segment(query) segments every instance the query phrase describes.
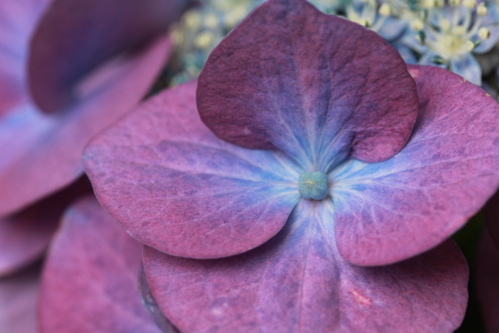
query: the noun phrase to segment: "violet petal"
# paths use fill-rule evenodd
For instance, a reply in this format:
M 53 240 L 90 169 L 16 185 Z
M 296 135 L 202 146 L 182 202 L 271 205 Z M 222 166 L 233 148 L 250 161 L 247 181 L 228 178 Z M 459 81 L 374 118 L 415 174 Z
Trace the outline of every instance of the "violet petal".
M 196 82 L 192 82 L 167 91 L 146 102 L 126 118 L 98 136 L 89 144 L 84 154 L 85 168 L 94 186 L 95 193 L 101 203 L 125 228 L 131 235 L 144 243 L 166 253 L 180 256 L 200 258 L 217 258 L 247 251 L 263 243 L 276 234 L 284 225 L 292 209 L 299 199 L 298 186 L 299 169 L 281 153 L 243 148 L 228 143 L 216 137 L 201 121 L 195 105 Z
M 10 277 L 0 279 L 0 332 L 17 333 L 38 333 L 37 317 L 36 308 L 38 297 L 39 285 L 40 265 L 36 264 Z
M 59 223 L 62 213 L 71 202 L 82 195 L 91 192 L 91 186 L 86 176 L 65 189 L 45 199 L 40 201 L 16 214 L 0 220 L 0 276 L 5 276 L 27 265 L 40 258 L 48 246 Z
M 406 147 L 394 157 L 382 163 L 368 164 L 353 160 L 334 171 L 332 197 L 336 207 L 335 228 L 339 251 L 350 262 L 361 265 L 383 265 L 405 259 L 432 248 L 449 237 L 483 206 L 499 185 L 499 104 L 483 90 L 455 74 L 439 68 L 413 65 L 408 68 L 417 82 L 420 101 L 420 115 L 413 135 Z
M 359 267 L 346 262 L 337 251 L 333 235 L 323 226 L 331 222 L 333 208 L 330 202 L 316 202 L 303 200 L 298 204 L 284 229 L 274 238 L 260 247 L 242 255 L 216 260 L 194 260 L 169 256 L 148 247 L 144 250 L 144 267 L 150 287 L 156 300 L 166 316 L 182 333 L 223 332 L 399 332 L 402 326 L 406 331 L 421 332 L 450 332 L 459 326 L 464 316 L 468 296 L 467 292 L 468 270 L 466 262 L 455 243 L 449 241 L 429 252 L 401 263 L 382 267 Z
M 329 170 L 350 155 L 367 162 L 382 161 L 392 156 L 403 147 L 410 135 L 417 116 L 417 96 L 414 82 L 408 73 L 405 64 L 397 52 L 375 33 L 342 18 L 321 13 L 304 0 L 274 0 L 264 3 L 234 29 L 212 52 L 199 78 L 197 104 L 202 119 L 215 134 L 224 140 L 246 147 L 267 149 L 276 147 L 287 153 L 306 169 Z
M 68 106 L 74 96 L 73 91 L 75 84 L 92 69 L 107 60 L 123 52 L 141 47 L 166 31 L 170 24 L 177 20 L 187 5 L 188 0 L 87 0 L 83 1 L 65 0 L 54 0 L 41 19 L 32 38 L 28 67 L 30 88 L 35 101 L 42 111 L 52 112 Z
M 141 245 L 126 234 L 117 223 L 104 211 L 93 197 L 88 197 L 79 201 L 66 212 L 60 229 L 50 248 L 48 257 L 43 270 L 39 307 L 39 313 L 41 332 L 71 333 L 76 332 L 137 333 L 161 333 L 143 306 L 137 286 L 137 279 L 141 257 Z
M 85 101 L 59 114 L 48 115 L 40 113 L 32 104 L 26 102 L 0 118 L 0 150 L 2 154 L 0 161 L 0 217 L 8 215 L 45 196 L 62 188 L 72 182 L 82 174 L 81 155 L 84 147 L 93 136 L 114 122 L 133 107 L 146 93 L 155 76 L 163 64 L 170 45 L 169 39 L 164 37 L 134 56 L 121 58 L 109 63 L 88 79 L 81 89 L 85 96 Z

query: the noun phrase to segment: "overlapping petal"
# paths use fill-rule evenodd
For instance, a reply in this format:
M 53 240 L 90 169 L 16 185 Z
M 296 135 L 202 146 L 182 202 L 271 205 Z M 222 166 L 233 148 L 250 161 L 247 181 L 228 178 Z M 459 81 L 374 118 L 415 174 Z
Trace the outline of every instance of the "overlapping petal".
M 43 270 L 39 304 L 40 332 L 52 333 L 95 332 L 120 333 L 159 333 L 160 331 L 142 305 L 137 286 L 137 279 L 141 257 L 141 246 L 121 229 L 120 225 L 107 214 L 93 197 L 87 197 L 78 202 L 66 212 L 62 225 L 51 247 Z
M 494 333 L 499 331 L 499 318 L 497 314 L 499 313 L 499 252 L 488 233 L 484 232 L 480 241 L 477 252 L 476 271 L 476 283 L 477 297 L 480 304 L 482 316 L 487 332 Z
M 0 279 L 0 332 L 17 333 L 38 333 L 38 325 L 36 315 L 36 309 L 39 287 L 40 264 L 36 264 L 10 277 Z
M 101 134 L 89 144 L 84 154 L 84 165 L 100 202 L 125 228 L 135 238 L 148 245 L 173 255 L 200 258 L 213 258 L 235 254 L 249 250 L 263 243 L 273 236 L 282 228 L 299 197 L 298 186 L 299 169 L 280 152 L 251 150 L 235 146 L 217 138 L 201 121 L 195 105 L 196 82 L 192 82 L 165 92 L 146 102 L 123 120 Z
M 468 274 L 466 261 L 455 244 L 450 241 L 427 253 L 396 265 L 373 268 L 354 266 L 343 259 L 337 250 L 330 227 L 333 216 L 333 208 L 330 201 L 317 202 L 301 201 L 295 209 L 285 228 L 274 238 L 260 247 L 242 255 L 218 260 L 196 260 L 179 258 L 166 255 L 151 248 L 145 247 L 143 261 L 147 279 L 154 296 L 165 314 L 181 332 L 398 332 L 402 329 L 413 332 L 449 332 L 458 327 L 463 317 L 467 301 L 467 284 Z
M 303 0 L 272 0 L 260 6 L 225 38 L 211 54 L 200 76 L 197 97 L 197 104 L 202 119 L 217 136 L 235 144 L 252 148 L 277 148 L 287 153 L 306 169 L 326 171 L 346 158 L 351 152 L 355 157 L 368 162 L 380 161 L 391 157 L 403 147 L 410 135 L 417 115 L 417 97 L 414 83 L 398 53 L 375 33 L 341 18 L 324 14 Z
M 50 2 L 50 0 L 4 0 L 0 2 L 0 107 L 0 116 L 26 99 L 25 63 L 28 56 L 28 43 L 34 27 L 43 11 Z
M 0 149 L 2 153 L 0 163 L 0 216 L 5 216 L 69 184 L 82 174 L 81 156 L 83 148 L 93 136 L 125 114 L 145 95 L 153 79 L 163 64 L 170 45 L 169 39 L 164 37 L 133 56 L 123 58 L 107 64 L 86 81 L 81 90 L 85 95 L 85 101 L 58 114 L 45 115 L 40 112 L 29 102 L 24 103 L 11 110 L 0 119 Z
M 79 180 L 64 190 L 34 204 L 18 213 L 6 218 L 0 219 L 0 276 L 8 275 L 22 267 L 39 259 L 47 248 L 59 223 L 62 214 L 69 204 L 78 197 L 91 191 L 91 185 L 86 177 Z
M 417 82 L 420 101 L 420 113 L 414 133 L 406 147 L 392 158 L 382 163 L 368 164 L 352 160 L 333 172 L 331 176 L 333 187 L 331 194 L 335 207 L 335 228 L 339 251 L 347 260 L 359 265 L 382 265 L 402 260 L 432 248 L 447 238 L 481 208 L 499 185 L 499 133 L 496 128 L 499 121 L 499 105 L 480 88 L 467 82 L 457 75 L 435 67 L 411 66 L 410 71 Z
M 30 57 L 28 62 L 30 86 L 34 99 L 41 109 L 50 112 L 56 111 L 68 106 L 74 97 L 75 84 L 91 70 L 103 62 L 125 51 L 140 47 L 162 34 L 180 15 L 188 4 L 189 0 L 88 0 L 84 1 L 62 0 L 55 0 L 44 14 L 31 41 Z

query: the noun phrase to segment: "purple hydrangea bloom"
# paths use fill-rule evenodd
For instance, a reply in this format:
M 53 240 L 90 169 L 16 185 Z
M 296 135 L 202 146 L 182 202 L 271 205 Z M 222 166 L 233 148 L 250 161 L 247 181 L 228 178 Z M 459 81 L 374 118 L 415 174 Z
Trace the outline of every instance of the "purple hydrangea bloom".
M 212 53 L 197 83 L 189 83 L 159 95 L 93 140 L 84 153 L 84 164 L 99 201 L 128 232 L 145 245 L 144 268 L 151 290 L 163 312 L 182 332 L 251 332 L 397 331 L 403 325 L 414 331 L 451 331 L 460 325 L 466 304 L 467 264 L 455 245 L 446 239 L 483 205 L 499 184 L 499 134 L 496 129 L 499 118 L 499 105 L 481 89 L 444 70 L 432 67 L 406 66 L 395 50 L 374 33 L 344 19 L 323 14 L 306 2 L 272 0 L 255 9 Z M 356 266 L 389 265 L 378 268 Z

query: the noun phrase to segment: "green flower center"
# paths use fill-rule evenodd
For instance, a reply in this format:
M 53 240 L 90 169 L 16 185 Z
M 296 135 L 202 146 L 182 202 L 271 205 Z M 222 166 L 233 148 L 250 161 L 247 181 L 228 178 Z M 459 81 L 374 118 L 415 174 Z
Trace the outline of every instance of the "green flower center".
M 328 194 L 328 180 L 327 175 L 323 172 L 320 171 L 316 172 L 303 172 L 299 177 L 299 182 L 298 189 L 301 196 L 306 199 L 323 200 Z

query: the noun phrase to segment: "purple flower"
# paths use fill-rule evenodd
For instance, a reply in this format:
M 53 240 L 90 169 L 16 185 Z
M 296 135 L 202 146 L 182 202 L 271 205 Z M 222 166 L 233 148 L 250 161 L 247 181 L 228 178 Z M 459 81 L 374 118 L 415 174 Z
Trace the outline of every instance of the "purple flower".
M 183 85 L 146 102 L 133 113 L 94 139 L 84 153 L 84 164 L 99 201 L 127 231 L 145 245 L 143 262 L 147 280 L 163 313 L 183 332 L 263 332 L 398 331 L 402 326 L 414 331 L 451 331 L 460 325 L 467 300 L 467 266 L 457 247 L 446 239 L 483 205 L 499 185 L 499 105 L 481 89 L 440 68 L 406 66 L 396 51 L 374 33 L 341 18 L 322 14 L 306 2 L 272 0 L 255 9 L 212 53 L 197 83 Z

